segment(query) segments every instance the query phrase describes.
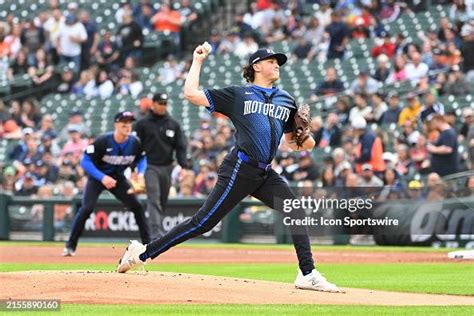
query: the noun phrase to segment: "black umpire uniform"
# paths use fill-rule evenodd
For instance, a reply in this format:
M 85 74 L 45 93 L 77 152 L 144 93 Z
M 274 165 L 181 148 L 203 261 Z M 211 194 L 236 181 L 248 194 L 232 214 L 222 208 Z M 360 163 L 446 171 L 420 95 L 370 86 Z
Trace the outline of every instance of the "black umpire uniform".
M 187 168 L 186 151 L 186 143 L 179 123 L 175 120 L 167 113 L 166 109 L 168 102 L 168 95 L 164 93 L 154 94 L 152 107 L 146 117 L 137 122 L 134 128 L 136 134 L 140 139 L 147 156 L 147 168 L 145 174 L 145 181 L 147 193 L 147 211 L 149 215 L 150 231 L 152 239 L 159 238 L 165 234 L 162 223 L 165 211 L 171 184 L 171 173 L 173 166 L 173 155 L 176 151 L 176 157 L 178 162 L 182 167 Z

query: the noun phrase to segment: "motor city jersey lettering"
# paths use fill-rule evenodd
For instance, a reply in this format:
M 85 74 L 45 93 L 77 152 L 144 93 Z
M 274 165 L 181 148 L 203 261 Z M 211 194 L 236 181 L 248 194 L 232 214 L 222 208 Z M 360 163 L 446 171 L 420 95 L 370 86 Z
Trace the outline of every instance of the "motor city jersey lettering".
M 287 122 L 290 116 L 290 109 L 282 106 L 276 106 L 271 103 L 265 103 L 252 100 L 244 101 L 244 110 L 243 115 L 256 114 L 261 114 L 281 120 Z
M 103 161 L 109 164 L 114 165 L 131 165 L 133 162 L 135 158 L 135 155 L 122 156 L 114 155 L 104 155 L 102 158 Z

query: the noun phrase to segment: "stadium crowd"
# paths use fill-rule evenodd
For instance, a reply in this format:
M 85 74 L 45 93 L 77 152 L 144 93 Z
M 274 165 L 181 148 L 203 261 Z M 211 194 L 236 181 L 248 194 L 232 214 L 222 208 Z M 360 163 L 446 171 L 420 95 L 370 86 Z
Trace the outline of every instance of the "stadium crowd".
M 318 84 L 311 98 L 312 102 L 336 99 L 334 108 L 321 116 L 313 116 L 312 131 L 317 145 L 314 153 L 291 153 L 283 143 L 273 164 L 275 169 L 298 186 L 342 187 L 369 186 L 385 188 L 383 198 L 434 198 L 433 187 L 442 184 L 442 176 L 474 168 L 474 114 L 472 108 L 465 108 L 459 113 L 445 110 L 446 106 L 439 101 L 443 95 L 465 96 L 474 92 L 468 82 L 474 81 L 474 2 L 469 0 L 452 1 L 448 17 L 439 20 L 439 28 L 416 34 L 423 44 L 419 45 L 407 40 L 403 34 L 390 34 L 384 25 L 412 9 L 403 3 L 392 1 L 330 1 L 326 0 L 312 1 L 320 6 L 314 15 L 304 16 L 301 1 L 258 0 L 253 2 L 248 11 L 236 14 L 233 26 L 223 34 L 213 31 L 209 39 L 214 54 L 232 54 L 244 58 L 257 49 L 285 39 L 296 44 L 290 58 L 323 61 L 330 59 L 343 59 L 347 53 L 348 44 L 353 38 L 375 38 L 371 53 L 377 61 L 377 71 L 362 70 L 356 79 L 348 85 L 339 80 L 336 69 L 329 67 L 325 70 L 325 79 Z M 114 16 L 120 26 L 115 34 L 98 28 L 90 19 L 88 12 L 80 9 L 76 3 L 69 3 L 65 11 L 61 10 L 57 1 L 51 1 L 51 8 L 34 19 L 22 21 L 10 14 L 0 25 L 0 80 L 9 80 L 20 73 L 30 76 L 36 86 L 45 85 L 55 75 L 54 68 L 62 64 L 60 80 L 50 91 L 81 96 L 95 96 L 105 99 L 114 94 L 129 94 L 137 99 L 137 117 L 143 117 L 149 109 L 151 100 L 141 96 L 144 87 L 134 69 L 140 64 L 144 32 L 170 30 L 176 49 L 157 75 L 158 80 L 168 84 L 185 77 L 189 63 L 182 58 L 180 27 L 198 18 L 187 1 L 182 0 L 178 11 L 164 1 L 157 12 L 150 1 L 124 2 Z M 82 112 L 70 112 L 68 124 L 61 130 L 57 130 L 52 115 L 40 115 L 38 100 L 32 98 L 0 104 L 0 138 L 19 139 L 19 144 L 8 153 L 10 164 L 3 166 L 1 189 L 19 195 L 34 195 L 42 197 L 57 195 L 71 196 L 82 191 L 86 177 L 79 164 L 83 150 L 97 135 L 89 135 Z M 188 148 L 194 169 L 174 168 L 171 197 L 199 197 L 208 194 L 217 181 L 216 169 L 234 142 L 232 127 L 226 118 L 201 115 L 200 128 L 189 135 Z M 393 91 L 385 92 L 380 87 L 397 82 L 411 82 L 414 91 L 402 96 Z M 466 187 L 474 188 L 474 177 L 466 181 Z

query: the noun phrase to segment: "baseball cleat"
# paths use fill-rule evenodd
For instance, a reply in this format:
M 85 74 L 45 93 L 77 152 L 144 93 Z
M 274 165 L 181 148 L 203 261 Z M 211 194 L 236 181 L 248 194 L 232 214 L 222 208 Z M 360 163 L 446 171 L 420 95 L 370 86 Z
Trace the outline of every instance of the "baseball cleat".
M 129 245 L 126 249 L 126 251 L 122 258 L 121 258 L 117 267 L 117 272 L 124 273 L 136 266 L 142 266 L 146 264 L 139 259 L 139 255 L 146 251 L 146 246 L 139 242 L 135 240 L 131 240 Z
M 339 293 L 344 293 L 344 291 L 340 290 L 336 285 L 331 283 L 327 281 L 325 277 L 319 273 L 315 268 L 311 273 L 305 276 L 304 276 L 300 270 L 295 281 L 295 287 L 298 289 L 308 290 L 312 290 L 324 292 Z
M 65 257 L 70 257 L 75 256 L 75 251 L 71 248 L 66 247 L 63 249 L 62 256 Z

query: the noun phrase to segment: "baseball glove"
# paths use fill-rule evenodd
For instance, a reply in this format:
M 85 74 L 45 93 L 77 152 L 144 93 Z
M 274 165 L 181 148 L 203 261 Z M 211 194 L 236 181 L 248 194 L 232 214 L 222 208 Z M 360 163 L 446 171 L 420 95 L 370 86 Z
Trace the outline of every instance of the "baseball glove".
M 303 143 L 309 138 L 311 133 L 310 129 L 311 121 L 310 108 L 308 104 L 301 104 L 298 108 L 295 114 L 294 119 L 294 134 L 295 142 L 298 147 L 302 147 Z
M 137 194 L 144 193 L 145 191 L 145 184 L 143 180 L 139 178 L 135 179 L 132 178 L 130 181 L 131 188 L 126 192 L 129 194 Z

